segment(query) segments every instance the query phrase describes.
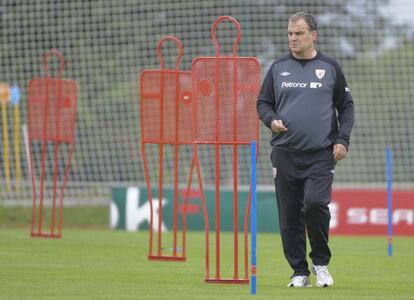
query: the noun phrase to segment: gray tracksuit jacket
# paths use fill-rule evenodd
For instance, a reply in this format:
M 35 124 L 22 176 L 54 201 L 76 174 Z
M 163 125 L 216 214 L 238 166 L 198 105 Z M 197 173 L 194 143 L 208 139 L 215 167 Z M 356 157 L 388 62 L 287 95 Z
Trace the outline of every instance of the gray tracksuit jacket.
M 300 60 L 289 54 L 275 61 L 270 68 L 263 82 L 257 103 L 257 112 L 262 122 L 270 129 L 273 120 L 281 119 L 289 131 L 280 133 L 274 133 L 270 142 L 272 146 L 299 153 L 318 151 L 337 143 L 344 144 L 348 149 L 350 136 L 354 120 L 353 100 L 341 68 L 336 61 L 318 52 L 315 58 Z

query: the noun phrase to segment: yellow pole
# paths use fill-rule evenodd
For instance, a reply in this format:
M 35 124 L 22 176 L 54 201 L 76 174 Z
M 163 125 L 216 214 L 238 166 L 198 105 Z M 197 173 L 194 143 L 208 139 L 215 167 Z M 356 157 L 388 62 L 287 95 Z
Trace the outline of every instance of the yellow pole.
M 3 142 L 4 170 L 6 182 L 6 189 L 9 193 L 11 191 L 10 176 L 10 170 L 9 151 L 9 147 L 8 124 L 7 109 L 7 105 L 6 103 L 2 103 L 2 112 Z
M 16 187 L 16 191 L 20 192 L 21 173 L 20 154 L 20 117 L 19 106 L 17 103 L 14 107 L 14 136 L 15 158 L 15 173 Z
M 10 172 L 9 149 L 9 144 L 8 127 L 7 104 L 10 98 L 10 88 L 8 84 L 0 83 L 0 100 L 2 108 L 2 112 L 3 144 L 4 170 L 6 182 L 6 189 L 9 193 L 11 191 L 10 176 Z

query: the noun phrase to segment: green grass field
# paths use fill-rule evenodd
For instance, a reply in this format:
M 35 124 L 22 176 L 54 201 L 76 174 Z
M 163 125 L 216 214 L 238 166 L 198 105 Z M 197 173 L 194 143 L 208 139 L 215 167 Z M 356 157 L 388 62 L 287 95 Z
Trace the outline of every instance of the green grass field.
M 335 279 L 335 286 L 331 288 L 316 288 L 312 277 L 313 288 L 304 289 L 294 289 L 286 287 L 291 272 L 281 253 L 280 237 L 276 235 L 262 234 L 258 236 L 257 296 L 252 296 L 248 285 L 242 286 L 204 283 L 204 235 L 200 232 L 188 234 L 188 257 L 186 262 L 156 262 L 147 260 L 147 252 L 148 232 L 131 233 L 98 229 L 64 229 L 62 239 L 53 239 L 30 238 L 28 229 L 1 228 L 0 233 L 0 299 L 194 299 L 308 299 L 414 299 L 414 280 L 412 274 L 414 267 L 414 238 L 394 238 L 394 257 L 388 257 L 386 251 L 386 239 L 382 237 L 332 237 L 330 244 L 334 255 L 329 268 Z M 223 235 L 223 259 L 229 261 L 232 251 L 229 235 Z

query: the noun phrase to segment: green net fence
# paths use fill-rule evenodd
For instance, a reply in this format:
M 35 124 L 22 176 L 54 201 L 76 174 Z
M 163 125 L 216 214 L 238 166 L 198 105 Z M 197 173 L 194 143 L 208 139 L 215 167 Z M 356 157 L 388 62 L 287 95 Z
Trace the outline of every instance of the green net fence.
M 52 1 L 44 0 L 3 0 L 0 5 L 1 26 L 0 63 L 1 70 L 0 81 L 19 86 L 21 91 L 20 112 L 20 125 L 27 123 L 27 84 L 30 79 L 43 74 L 42 55 L 53 47 L 59 49 L 65 56 L 66 66 L 63 77 L 76 80 L 79 85 L 76 147 L 66 197 L 70 201 L 103 201 L 109 197 L 109 188 L 115 185 L 144 183 L 144 174 L 140 151 L 139 74 L 143 69 L 159 69 L 159 63 L 155 51 L 157 42 L 166 35 L 175 35 L 183 42 L 184 52 L 181 68 L 189 71 L 193 59 L 199 56 L 215 56 L 215 49 L 210 37 L 211 25 L 218 16 L 231 15 L 239 21 L 242 35 L 239 50 L 239 56 L 253 56 L 259 59 L 262 67 L 262 79 L 272 61 L 288 52 L 287 19 L 293 12 L 306 11 L 316 15 L 319 25 L 318 49 L 339 61 L 347 78 L 355 103 L 356 117 L 349 156 L 337 166 L 336 185 L 363 186 L 382 185 L 385 181 L 385 150 L 388 145 L 394 152 L 394 178 L 396 186 L 413 187 L 414 177 L 414 102 L 414 24 L 404 13 L 414 10 L 414 3 L 410 1 L 365 0 L 361 1 L 260 0 L 256 1 L 238 0 L 203 1 L 133 0 Z M 23 137 L 20 135 L 21 190 L 16 190 L 16 174 L 13 106 L 4 105 L 8 129 L 11 190 L 6 187 L 4 128 L 2 120 L 0 156 L 0 201 L 27 199 L 31 198 L 30 181 Z M 270 164 L 270 131 L 261 124 L 257 182 L 261 185 L 272 185 L 272 170 Z M 231 27 L 220 37 L 224 51 L 230 51 L 232 44 Z M 167 62 L 173 63 L 177 54 L 175 47 L 166 46 L 163 52 Z M 249 170 L 240 170 L 240 183 L 248 183 Z M 206 171 L 204 178 L 206 184 L 213 182 L 215 176 Z M 189 164 L 191 157 L 191 149 L 179 159 Z M 224 170 L 232 163 L 232 159 L 221 159 Z M 210 155 L 207 150 L 203 157 L 208 163 Z M 242 151 L 243 155 L 248 156 L 248 151 Z

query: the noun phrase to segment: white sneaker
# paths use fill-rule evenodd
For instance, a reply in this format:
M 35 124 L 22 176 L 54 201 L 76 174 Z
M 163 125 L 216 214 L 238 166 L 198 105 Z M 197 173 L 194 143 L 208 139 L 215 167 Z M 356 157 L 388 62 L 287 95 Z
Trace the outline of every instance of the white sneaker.
M 334 283 L 334 281 L 328 270 L 327 266 L 323 266 L 314 265 L 311 269 L 312 273 L 316 275 L 316 286 L 319 287 L 329 287 L 333 285 Z
M 291 282 L 286 286 L 288 287 L 310 287 L 310 281 L 308 276 L 295 276 L 291 278 Z

